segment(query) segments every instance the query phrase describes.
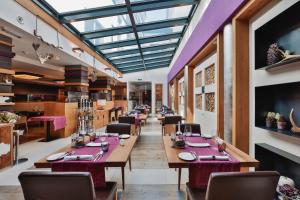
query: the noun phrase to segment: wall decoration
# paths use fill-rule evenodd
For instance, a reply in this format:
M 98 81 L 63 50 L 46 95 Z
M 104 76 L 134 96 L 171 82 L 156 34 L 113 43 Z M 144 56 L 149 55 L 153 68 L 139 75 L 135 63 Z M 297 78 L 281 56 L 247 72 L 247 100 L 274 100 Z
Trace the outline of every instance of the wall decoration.
M 202 85 L 202 71 L 199 71 L 195 76 L 195 87 L 201 87 Z
M 196 107 L 197 109 L 202 110 L 202 94 L 196 94 L 196 99 L 195 97 L 196 103 Z
M 205 96 L 205 110 L 211 112 L 215 112 L 215 93 L 206 93 Z
M 293 132 L 300 133 L 300 127 L 297 126 L 293 118 L 294 109 L 292 109 L 289 116 L 290 121 L 292 125 L 292 128 L 291 129 Z
M 275 44 L 271 44 L 267 52 L 267 64 L 270 65 L 285 61 L 292 58 L 296 58 L 300 57 L 300 55 L 291 55 L 290 51 L 289 50 L 285 50 L 281 47 L 277 44 L 279 43 L 273 43 Z
M 215 83 L 215 68 L 214 64 L 210 66 L 205 69 L 205 85 L 210 85 Z

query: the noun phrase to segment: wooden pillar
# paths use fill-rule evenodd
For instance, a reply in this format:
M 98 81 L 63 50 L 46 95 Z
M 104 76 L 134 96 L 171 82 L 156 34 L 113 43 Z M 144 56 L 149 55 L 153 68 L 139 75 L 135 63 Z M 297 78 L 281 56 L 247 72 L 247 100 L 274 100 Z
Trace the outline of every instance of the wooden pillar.
M 217 133 L 220 135 L 218 136 L 224 139 L 224 51 L 223 34 L 224 33 L 220 32 L 217 37 Z
M 249 25 L 248 21 L 238 20 L 234 20 L 233 23 L 233 80 L 232 107 L 233 105 L 232 114 L 232 143 L 237 147 L 243 151 L 247 153 L 249 152 Z
M 189 123 L 193 123 L 194 109 L 194 82 L 193 67 L 187 65 L 186 64 L 184 73 L 185 95 L 185 106 L 186 112 L 185 110 L 186 118 L 186 122 Z
M 178 85 L 179 79 L 176 77 L 174 80 L 174 109 L 176 113 L 179 113 L 179 96 L 178 89 L 179 89 Z

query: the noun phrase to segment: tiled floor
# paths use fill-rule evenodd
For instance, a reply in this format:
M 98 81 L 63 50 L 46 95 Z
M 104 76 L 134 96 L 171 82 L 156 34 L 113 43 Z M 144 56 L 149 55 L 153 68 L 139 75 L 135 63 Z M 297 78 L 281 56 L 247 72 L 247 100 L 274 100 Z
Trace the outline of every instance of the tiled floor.
M 125 199 L 136 200 L 141 199 L 146 200 L 151 199 L 180 200 L 185 198 L 184 187 L 182 185 L 182 191 L 177 191 L 177 172 L 173 169 L 168 168 L 167 162 L 162 142 L 161 133 L 161 127 L 159 123 L 156 119 L 149 119 L 147 125 L 142 127 L 142 134 L 132 153 L 132 171 L 129 170 L 127 165 L 125 176 L 126 187 L 125 191 L 119 190 L 119 199 Z M 18 200 L 23 198 L 17 177 L 20 172 L 28 169 L 33 170 L 33 162 L 51 153 L 71 142 L 69 138 L 65 138 L 47 143 L 42 143 L 35 141 L 27 143 L 21 145 L 20 149 L 21 155 L 29 158 L 29 161 L 14 167 L 0 171 L 0 200 Z M 121 172 L 120 168 L 109 168 L 106 173 L 106 179 L 112 181 L 117 181 L 121 189 Z M 184 184 L 187 180 L 187 170 L 182 170 L 182 183 Z

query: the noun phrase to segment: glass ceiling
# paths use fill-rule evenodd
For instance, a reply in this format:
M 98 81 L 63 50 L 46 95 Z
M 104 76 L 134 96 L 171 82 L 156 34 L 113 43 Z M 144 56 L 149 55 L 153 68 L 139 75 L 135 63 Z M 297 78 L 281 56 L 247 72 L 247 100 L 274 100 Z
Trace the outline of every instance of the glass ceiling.
M 200 0 L 74 0 L 70 1 L 56 0 L 31 0 L 34 2 L 75 34 L 76 34 L 87 44 L 103 57 L 113 64 L 117 69 L 123 73 L 127 73 L 164 67 L 168 67 L 171 61 L 194 12 Z

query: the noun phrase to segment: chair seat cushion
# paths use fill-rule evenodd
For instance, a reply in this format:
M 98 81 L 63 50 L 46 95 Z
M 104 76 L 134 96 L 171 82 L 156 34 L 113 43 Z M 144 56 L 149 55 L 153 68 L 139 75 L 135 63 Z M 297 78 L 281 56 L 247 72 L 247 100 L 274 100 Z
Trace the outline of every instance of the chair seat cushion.
M 205 199 L 206 191 L 207 190 L 201 189 L 193 189 L 189 187 L 189 183 L 186 183 L 186 189 L 187 195 L 189 198 L 189 200 L 203 200 Z
M 104 188 L 99 189 L 95 189 L 96 196 L 96 200 L 114 200 L 115 195 L 117 191 L 117 182 L 106 182 L 106 187 Z

